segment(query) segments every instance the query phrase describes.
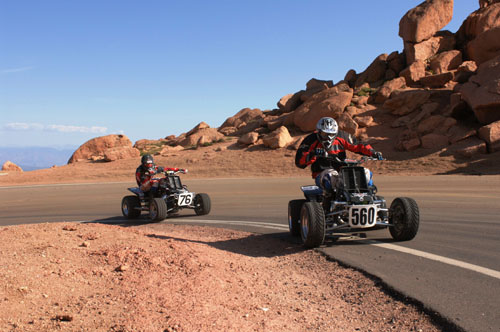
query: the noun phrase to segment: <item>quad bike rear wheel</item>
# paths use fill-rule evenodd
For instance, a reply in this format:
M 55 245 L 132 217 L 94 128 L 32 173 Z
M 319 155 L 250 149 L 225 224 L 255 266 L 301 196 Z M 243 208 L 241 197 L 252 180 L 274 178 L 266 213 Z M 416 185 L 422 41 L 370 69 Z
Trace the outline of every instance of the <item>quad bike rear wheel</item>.
M 211 208 L 211 201 L 209 195 L 205 193 L 200 193 L 195 196 L 194 203 L 195 207 L 194 209 L 196 214 L 199 215 L 206 215 L 210 212 Z
M 165 202 L 162 198 L 153 198 L 151 201 L 149 211 L 149 217 L 152 221 L 157 222 L 159 222 L 163 220 L 167 217 L 167 206 Z
M 304 247 L 308 248 L 312 248 L 317 247 L 323 244 L 325 236 L 325 217 L 323 209 L 320 203 L 312 201 L 310 202 L 305 202 L 302 207 L 301 212 L 300 218 L 301 232 L 301 236 L 303 243 Z
M 141 207 L 139 198 L 136 196 L 129 195 L 131 196 L 125 196 L 122 200 L 122 202 L 121 207 L 123 216 L 127 218 L 128 219 L 135 219 L 139 217 L 141 213 Z
M 389 229 L 390 233 L 394 240 L 399 241 L 405 241 L 412 240 L 417 234 L 419 226 L 419 211 L 417 203 L 412 198 L 404 197 L 399 197 L 394 199 L 389 210 L 389 222 L 393 225 Z
M 301 211 L 303 204 L 307 201 L 304 199 L 296 199 L 298 200 L 293 200 L 289 201 L 288 208 L 288 218 L 289 230 L 292 236 L 296 237 L 300 236 L 301 231 L 300 228 L 301 228 L 300 223 Z

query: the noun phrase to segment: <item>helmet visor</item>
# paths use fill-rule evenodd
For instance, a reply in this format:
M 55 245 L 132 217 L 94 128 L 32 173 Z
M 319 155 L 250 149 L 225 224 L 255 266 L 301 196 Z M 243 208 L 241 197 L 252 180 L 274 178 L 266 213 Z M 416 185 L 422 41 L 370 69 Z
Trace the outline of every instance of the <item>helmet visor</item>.
M 323 132 L 320 132 L 319 135 L 322 141 L 334 142 L 333 141 L 336 136 L 335 134 L 331 134 Z

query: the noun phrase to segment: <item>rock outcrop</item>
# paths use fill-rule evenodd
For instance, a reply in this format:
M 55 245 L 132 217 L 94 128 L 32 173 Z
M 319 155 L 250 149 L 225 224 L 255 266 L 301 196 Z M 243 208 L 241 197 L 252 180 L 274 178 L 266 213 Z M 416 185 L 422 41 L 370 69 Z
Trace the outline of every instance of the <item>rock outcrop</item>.
M 10 161 L 6 161 L 3 165 L 2 167 L 2 171 L 9 172 L 23 172 L 23 170 L 21 167 Z
M 428 39 L 435 35 L 436 32 L 440 30 L 451 21 L 453 13 L 453 0 L 428 0 L 421 3 L 421 4 L 407 12 L 400 21 L 399 26 L 399 36 L 401 36 L 405 42 L 418 43 Z
M 474 112 L 480 123 L 487 124 L 495 121 L 500 120 L 500 55 L 480 65 L 477 71 L 477 75 L 472 76 L 459 90 L 463 98 Z
M 263 141 L 264 145 L 273 149 L 281 148 L 285 147 L 293 141 L 292 137 L 291 137 L 287 128 L 283 126 L 277 129 L 271 133 L 263 137 Z
M 101 160 L 107 160 L 106 153 L 109 153 L 109 160 L 116 158 L 121 159 L 135 158 L 140 156 L 140 153 L 138 149 L 132 147 L 132 144 L 128 137 L 124 135 L 108 135 L 105 136 L 94 138 L 81 145 L 73 154 L 69 160 L 68 164 L 74 163 L 80 161 L 92 160 L 96 161 Z

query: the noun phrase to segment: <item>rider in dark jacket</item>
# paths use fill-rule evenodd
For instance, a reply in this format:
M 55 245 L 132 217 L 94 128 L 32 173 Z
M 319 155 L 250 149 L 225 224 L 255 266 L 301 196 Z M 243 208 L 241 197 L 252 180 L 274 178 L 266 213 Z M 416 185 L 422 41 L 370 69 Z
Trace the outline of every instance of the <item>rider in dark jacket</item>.
M 341 161 L 346 158 L 346 150 L 375 158 L 382 159 L 382 154 L 376 151 L 368 144 L 351 144 L 348 134 L 339 132 L 337 123 L 333 118 L 327 117 L 323 117 L 318 122 L 316 126 L 316 131 L 305 137 L 296 153 L 295 162 L 296 166 L 300 168 L 305 168 L 311 164 L 312 177 L 315 178 L 316 184 L 322 188 L 333 186 L 339 173 L 331 169 L 331 163 L 325 158 L 321 158 L 330 155 L 337 156 Z
M 180 171 L 185 174 L 189 171 L 186 169 L 172 168 L 157 166 L 154 163 L 153 157 L 148 154 L 141 157 L 141 164 L 136 170 L 136 180 L 138 185 L 142 191 L 146 193 L 152 189 L 155 191 L 158 185 L 158 181 L 153 178 L 154 175 L 166 171 Z

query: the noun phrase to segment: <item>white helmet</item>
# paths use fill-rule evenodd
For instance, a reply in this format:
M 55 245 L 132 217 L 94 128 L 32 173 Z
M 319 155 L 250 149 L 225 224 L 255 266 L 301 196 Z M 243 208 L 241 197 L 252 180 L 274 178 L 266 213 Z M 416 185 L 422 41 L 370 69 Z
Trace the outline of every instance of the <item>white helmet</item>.
M 329 117 L 322 117 L 318 122 L 316 126 L 318 139 L 323 145 L 326 150 L 330 149 L 333 142 L 338 133 L 338 124 L 333 118 Z

